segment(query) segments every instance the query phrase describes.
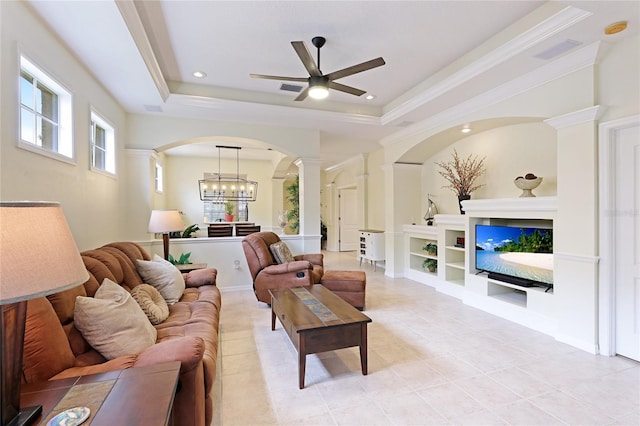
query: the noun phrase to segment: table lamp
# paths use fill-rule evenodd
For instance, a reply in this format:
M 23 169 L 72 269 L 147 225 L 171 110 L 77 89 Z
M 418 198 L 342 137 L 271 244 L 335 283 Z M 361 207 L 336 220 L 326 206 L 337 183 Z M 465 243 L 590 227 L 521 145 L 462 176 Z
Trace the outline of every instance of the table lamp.
M 45 202 L 0 202 L 0 303 L 2 311 L 0 318 L 0 349 L 1 393 L 0 417 L 2 426 L 29 424 L 39 416 L 42 410 L 42 406 L 20 408 L 20 395 L 27 300 L 48 295 L 72 288 L 85 283 L 89 277 L 59 203 Z
M 178 231 L 183 230 L 184 226 L 182 219 L 178 210 L 152 210 L 148 228 L 148 233 L 163 233 L 164 260 L 168 260 L 169 252 L 169 232 Z

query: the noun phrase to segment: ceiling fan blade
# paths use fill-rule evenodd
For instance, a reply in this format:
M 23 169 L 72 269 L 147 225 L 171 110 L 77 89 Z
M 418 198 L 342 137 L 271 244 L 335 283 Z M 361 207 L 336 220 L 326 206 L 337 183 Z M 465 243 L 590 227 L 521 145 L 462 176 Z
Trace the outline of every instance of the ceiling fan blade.
M 308 49 L 303 41 L 292 41 L 291 43 L 297 54 L 307 70 L 311 76 L 320 76 L 322 75 Z
M 361 96 L 362 95 L 366 92 L 356 88 L 331 81 L 330 80 L 328 84 L 329 88 L 357 96 Z
M 300 92 L 300 94 L 293 100 L 296 101 L 303 101 L 308 95 L 309 90 L 309 86 Z
M 251 79 L 252 78 L 264 79 L 277 80 L 287 81 L 302 82 L 308 82 L 308 78 L 287 77 L 281 76 L 262 75 L 258 74 L 250 74 Z
M 385 60 L 381 57 L 368 61 L 337 71 L 330 73 L 325 76 L 330 80 L 336 80 L 347 76 L 365 71 L 374 68 L 385 65 Z

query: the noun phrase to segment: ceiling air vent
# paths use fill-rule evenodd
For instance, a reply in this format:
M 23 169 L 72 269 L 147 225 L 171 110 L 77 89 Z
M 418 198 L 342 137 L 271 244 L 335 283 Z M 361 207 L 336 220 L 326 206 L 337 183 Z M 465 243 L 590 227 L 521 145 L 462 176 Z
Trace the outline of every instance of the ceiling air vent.
M 412 121 L 403 121 L 397 124 L 396 123 L 396 127 L 403 128 L 407 127 L 415 123 Z
M 162 112 L 162 108 L 160 106 L 156 105 L 146 105 L 145 103 L 144 108 L 145 110 L 149 112 Z
M 557 44 L 534 56 L 535 58 L 547 60 L 553 58 L 562 54 L 582 44 L 582 42 L 568 39 Z
M 301 86 L 283 83 L 280 88 L 280 90 L 298 93 L 304 88 Z

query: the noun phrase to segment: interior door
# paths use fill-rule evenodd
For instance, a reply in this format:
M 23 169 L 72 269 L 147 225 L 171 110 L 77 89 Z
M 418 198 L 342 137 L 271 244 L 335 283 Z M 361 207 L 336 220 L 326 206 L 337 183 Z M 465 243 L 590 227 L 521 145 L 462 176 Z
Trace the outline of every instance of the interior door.
M 615 154 L 616 160 L 615 219 L 615 296 L 615 329 L 616 353 L 636 360 L 640 361 L 640 184 L 640 128 L 636 126 L 619 130 L 616 135 Z
M 355 189 L 341 189 L 339 192 L 339 210 L 340 214 L 339 219 L 339 251 L 353 251 L 358 250 L 359 246 L 358 218 L 357 205 L 357 193 Z

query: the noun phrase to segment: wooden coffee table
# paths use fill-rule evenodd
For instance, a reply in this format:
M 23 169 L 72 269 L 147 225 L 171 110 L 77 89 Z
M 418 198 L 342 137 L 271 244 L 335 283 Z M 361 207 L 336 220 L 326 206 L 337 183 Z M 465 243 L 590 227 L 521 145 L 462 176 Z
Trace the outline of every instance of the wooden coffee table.
M 306 355 L 356 346 L 359 346 L 360 352 L 362 374 L 366 376 L 368 372 L 367 359 L 367 324 L 372 320 L 326 288 L 319 284 L 313 286 L 273 290 L 269 290 L 272 297 L 272 330 L 275 330 L 277 316 L 298 352 L 299 358 L 299 388 L 303 390 L 306 364 Z

